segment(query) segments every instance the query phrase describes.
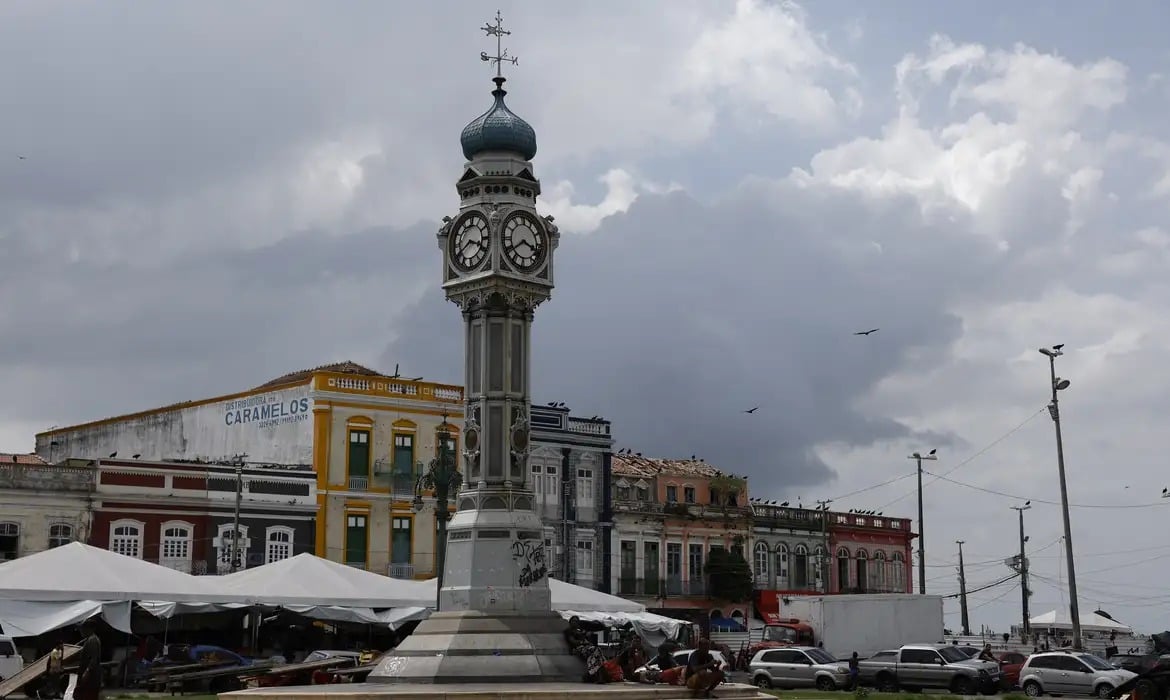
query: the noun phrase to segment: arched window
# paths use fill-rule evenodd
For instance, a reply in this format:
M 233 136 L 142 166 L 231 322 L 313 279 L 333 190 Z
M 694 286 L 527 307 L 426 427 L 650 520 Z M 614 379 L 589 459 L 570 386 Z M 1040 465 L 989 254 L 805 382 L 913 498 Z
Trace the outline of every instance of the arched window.
M 6 561 L 19 558 L 20 544 L 20 525 L 15 522 L 0 522 L 0 561 Z
M 109 550 L 116 553 L 136 558 L 142 558 L 142 539 L 144 523 L 138 521 L 126 520 L 113 521 L 110 527 Z
M 770 554 L 767 543 L 760 541 L 755 544 L 754 549 L 754 582 L 757 589 L 767 588 L 769 585 L 769 562 Z
M 858 549 L 856 553 L 856 587 L 860 593 L 869 592 L 870 588 L 869 573 L 870 575 L 868 556 L 868 552 L 864 549 Z
M 804 544 L 798 544 L 793 548 L 790 575 L 791 585 L 794 590 L 808 590 L 810 581 L 808 551 Z
M 848 549 L 844 547 L 839 547 L 836 552 L 837 562 L 837 592 L 845 592 L 851 587 L 851 577 L 850 554 Z
M 881 550 L 876 550 L 873 556 L 873 569 L 872 578 L 875 589 L 879 592 L 889 592 L 886 553 Z
M 72 525 L 67 523 L 55 523 L 50 525 L 49 532 L 48 545 L 50 549 L 65 545 L 74 541 L 74 529 Z
M 908 592 L 906 584 L 906 572 L 904 556 L 902 552 L 896 551 L 892 554 L 891 573 L 893 588 L 898 592 Z
M 290 527 L 282 526 L 273 526 L 266 529 L 265 563 L 267 564 L 291 558 L 293 554 L 294 531 Z
M 218 573 L 223 574 L 246 568 L 251 543 L 248 534 L 248 525 L 239 526 L 239 543 L 233 543 L 233 523 L 228 522 L 218 526 L 215 542 L 216 556 L 216 568 Z M 236 565 L 233 570 L 233 560 Z
M 191 564 L 192 556 L 192 538 L 193 524 L 182 521 L 169 521 L 162 524 L 161 529 L 159 564 L 165 567 L 188 573 L 192 570 Z
M 776 584 L 776 588 L 780 590 L 787 590 L 789 583 L 789 572 L 788 549 L 786 545 L 782 543 L 778 543 L 775 548 L 774 553 Z

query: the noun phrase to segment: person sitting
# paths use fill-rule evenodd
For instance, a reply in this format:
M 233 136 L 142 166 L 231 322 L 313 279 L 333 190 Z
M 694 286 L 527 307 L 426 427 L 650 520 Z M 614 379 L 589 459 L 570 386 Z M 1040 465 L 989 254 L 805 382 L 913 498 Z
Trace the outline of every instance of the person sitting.
M 703 637 L 698 643 L 695 650 L 690 654 L 686 667 L 686 687 L 693 691 L 693 697 L 703 697 L 712 698 L 714 689 L 725 680 L 719 661 L 711 652 L 711 643 L 709 639 Z
M 991 644 L 987 642 L 978 656 L 978 660 L 983 661 L 996 662 L 998 661 L 992 651 Z

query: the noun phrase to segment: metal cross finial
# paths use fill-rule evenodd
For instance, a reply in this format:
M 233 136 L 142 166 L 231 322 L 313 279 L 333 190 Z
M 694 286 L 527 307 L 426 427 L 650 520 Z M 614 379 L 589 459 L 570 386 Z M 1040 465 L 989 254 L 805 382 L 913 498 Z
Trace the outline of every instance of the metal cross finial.
M 481 61 L 494 63 L 497 69 L 497 78 L 502 78 L 502 63 L 508 62 L 514 65 L 518 64 L 518 58 L 509 55 L 506 49 L 502 48 L 502 37 L 511 34 L 511 32 L 503 29 L 503 23 L 501 14 L 498 10 L 494 24 L 489 23 L 480 28 L 488 35 L 497 37 L 497 50 L 495 55 L 493 56 L 485 52 L 481 52 Z

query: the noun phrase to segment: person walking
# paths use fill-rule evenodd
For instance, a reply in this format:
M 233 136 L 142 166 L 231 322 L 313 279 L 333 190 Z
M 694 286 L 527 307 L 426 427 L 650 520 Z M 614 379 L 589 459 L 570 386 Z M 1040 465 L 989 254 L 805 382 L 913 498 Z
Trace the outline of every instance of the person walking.
M 78 671 L 79 677 L 74 692 L 74 700 L 99 700 L 102 683 L 101 671 L 102 649 L 101 641 L 97 635 L 97 624 L 92 618 L 84 621 L 81 625 L 81 630 L 83 638 L 78 656 Z

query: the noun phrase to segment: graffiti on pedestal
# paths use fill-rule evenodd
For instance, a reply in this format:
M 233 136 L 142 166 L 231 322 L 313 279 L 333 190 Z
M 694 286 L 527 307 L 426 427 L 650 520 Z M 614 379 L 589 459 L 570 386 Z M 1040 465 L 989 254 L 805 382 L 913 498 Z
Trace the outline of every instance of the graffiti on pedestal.
M 527 588 L 546 577 L 548 572 L 546 562 L 544 543 L 538 540 L 518 539 L 512 542 L 512 556 L 514 560 L 518 561 L 521 568 L 518 580 L 519 587 Z

